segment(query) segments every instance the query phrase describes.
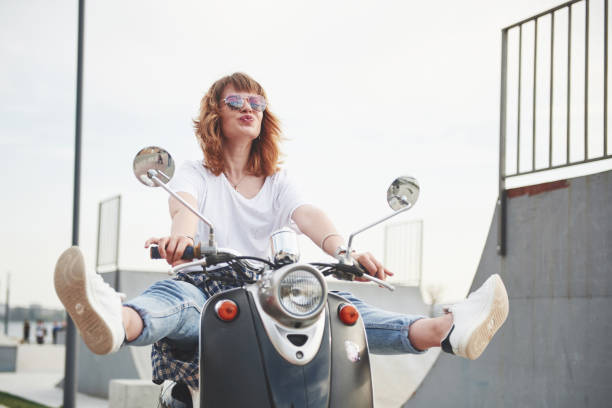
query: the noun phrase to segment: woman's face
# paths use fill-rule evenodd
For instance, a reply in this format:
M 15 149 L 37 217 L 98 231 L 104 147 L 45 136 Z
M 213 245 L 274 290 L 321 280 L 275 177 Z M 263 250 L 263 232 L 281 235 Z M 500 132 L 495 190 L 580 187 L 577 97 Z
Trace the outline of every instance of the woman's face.
M 221 107 L 220 111 L 222 132 L 225 138 L 236 141 L 243 140 L 251 141 L 258 137 L 261 131 L 261 124 L 263 117 L 263 112 L 253 109 L 246 99 L 247 97 L 257 95 L 249 92 L 237 92 L 231 84 L 224 89 L 222 94 L 220 103 Z M 231 95 L 237 95 L 243 99 L 243 105 L 240 109 L 231 107 L 224 102 L 226 98 Z

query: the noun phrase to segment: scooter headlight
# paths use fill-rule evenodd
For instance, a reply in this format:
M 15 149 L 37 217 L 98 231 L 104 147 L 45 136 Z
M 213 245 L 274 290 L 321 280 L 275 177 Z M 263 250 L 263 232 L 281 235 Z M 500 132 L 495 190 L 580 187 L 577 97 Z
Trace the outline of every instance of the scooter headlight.
M 303 270 L 295 270 L 286 274 L 281 280 L 279 286 L 279 301 L 283 308 L 290 314 L 296 316 L 305 317 L 310 315 L 319 310 L 322 303 L 325 299 L 326 292 L 321 281 L 316 275 L 309 271 Z

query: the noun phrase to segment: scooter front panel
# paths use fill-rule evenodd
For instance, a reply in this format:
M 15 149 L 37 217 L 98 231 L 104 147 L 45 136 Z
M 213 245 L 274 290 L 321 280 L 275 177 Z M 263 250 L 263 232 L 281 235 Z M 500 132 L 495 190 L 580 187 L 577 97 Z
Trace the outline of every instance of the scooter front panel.
M 322 408 L 329 407 L 331 349 L 328 323 L 329 318 L 326 310 L 326 315 L 321 344 L 314 358 L 308 363 L 304 365 L 293 365 L 280 355 L 268 337 L 250 292 L 248 297 L 252 307 L 255 328 L 257 332 L 269 385 L 274 407 L 309 408 Z
M 207 301 L 201 316 L 200 337 L 200 387 L 201 393 L 200 408 L 223 407 L 272 407 L 265 374 L 264 365 L 246 291 L 240 287 L 229 291 L 217 294 Z M 220 299 L 228 299 L 234 301 L 239 309 L 237 317 L 232 322 L 226 322 L 217 317 L 214 306 Z
M 350 302 L 333 293 L 328 294 L 328 306 L 325 311 L 325 329 L 320 347 L 314 359 L 306 365 L 293 365 L 280 355 L 268 338 L 254 301 L 250 293 L 240 287 L 214 296 L 207 303 L 202 314 L 200 343 L 201 407 L 272 407 L 315 408 L 373 407 L 373 394 L 368 350 L 364 327 L 361 318 L 352 326 L 344 325 L 338 317 L 337 311 L 340 304 Z M 214 310 L 214 306 L 220 299 L 230 299 L 238 305 L 239 315 L 231 322 L 220 321 Z

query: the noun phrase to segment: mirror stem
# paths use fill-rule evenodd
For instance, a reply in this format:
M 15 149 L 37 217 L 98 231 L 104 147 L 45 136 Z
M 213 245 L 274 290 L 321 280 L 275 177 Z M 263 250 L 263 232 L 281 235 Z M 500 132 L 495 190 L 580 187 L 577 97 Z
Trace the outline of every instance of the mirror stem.
M 163 176 L 164 179 L 165 177 L 166 182 L 169 182 L 170 181 L 170 177 L 165 174 L 165 173 L 160 170 L 156 170 L 159 174 Z
M 214 241 L 214 229 L 212 223 L 209 221 L 202 215 L 177 194 L 169 188 L 157 177 L 158 171 L 152 169 L 147 172 L 148 177 L 155 182 L 155 184 L 167 191 L 170 195 L 176 199 L 195 215 L 204 222 L 208 226 L 210 231 L 208 247 L 214 248 L 216 245 Z
M 379 220 L 360 229 L 353 233 L 349 237 L 346 256 L 346 260 L 350 260 L 350 256 L 353 238 L 358 234 L 379 224 L 397 215 L 406 211 L 411 208 L 411 204 L 402 198 L 402 200 L 407 206 Z

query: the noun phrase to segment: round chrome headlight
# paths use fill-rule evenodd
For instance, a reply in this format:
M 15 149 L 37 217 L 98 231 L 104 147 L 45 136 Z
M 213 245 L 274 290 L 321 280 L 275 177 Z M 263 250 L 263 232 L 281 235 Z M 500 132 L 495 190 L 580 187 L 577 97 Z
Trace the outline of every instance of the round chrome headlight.
M 319 309 L 325 297 L 325 289 L 316 275 L 309 271 L 305 270 L 295 270 L 288 273 L 280 280 L 278 292 L 279 300 L 282 307 L 290 314 L 296 316 L 308 316 Z
M 312 265 L 293 263 L 274 270 L 265 271 L 256 286 L 249 287 L 257 298 L 257 302 L 265 313 L 281 324 L 290 327 L 307 327 L 315 322 L 325 308 L 327 297 L 327 284 L 321 272 Z

